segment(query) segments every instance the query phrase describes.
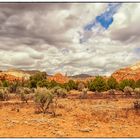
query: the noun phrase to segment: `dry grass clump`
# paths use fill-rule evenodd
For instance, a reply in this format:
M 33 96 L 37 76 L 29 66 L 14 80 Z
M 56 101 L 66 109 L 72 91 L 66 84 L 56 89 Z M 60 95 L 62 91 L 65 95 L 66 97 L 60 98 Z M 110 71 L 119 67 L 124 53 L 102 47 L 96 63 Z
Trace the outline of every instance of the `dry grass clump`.
M 1 88 L 0 91 L 0 99 L 1 101 L 5 101 L 9 100 L 9 96 L 7 88 Z
M 19 88 L 18 91 L 19 96 L 21 100 L 22 101 L 28 103 L 28 100 L 33 99 L 34 93 L 32 96 L 31 91 L 29 88 L 23 87 L 25 88 Z
M 127 85 L 124 89 L 124 93 L 125 97 L 129 97 L 132 96 L 133 88 L 132 88 L 128 86 Z
M 79 98 L 82 99 L 86 99 L 87 98 L 87 94 L 88 90 L 87 88 L 83 88 L 81 93 L 80 94 Z
M 137 100 L 133 102 L 134 106 L 134 109 L 139 110 L 140 110 L 140 100 Z
M 139 100 L 140 96 L 140 88 L 136 88 L 134 89 L 135 97 L 136 98 L 138 98 Z
M 67 97 L 68 91 L 65 89 L 58 86 L 55 87 L 51 90 L 53 94 L 57 96 L 58 97 L 64 98 Z

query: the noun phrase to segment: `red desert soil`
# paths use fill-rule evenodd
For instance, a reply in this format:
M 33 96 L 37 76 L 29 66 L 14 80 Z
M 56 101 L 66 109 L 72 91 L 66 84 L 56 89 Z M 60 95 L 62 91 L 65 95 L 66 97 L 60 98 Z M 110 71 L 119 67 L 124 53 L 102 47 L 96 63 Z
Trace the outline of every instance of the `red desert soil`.
M 125 112 L 126 112 L 124 108 L 131 108 L 134 99 L 119 99 L 118 101 L 106 99 L 82 99 L 84 100 L 76 99 L 70 99 L 64 98 L 66 99 L 58 99 L 58 106 L 56 111 L 57 115 L 56 117 L 53 117 L 49 114 L 34 114 L 34 104 L 32 101 L 28 103 L 28 105 L 17 100 L 13 101 L 3 102 L 1 100 L 0 107 L 0 137 L 140 137 L 140 119 L 139 115 L 134 112 L 136 111 L 129 111 L 127 117 Z

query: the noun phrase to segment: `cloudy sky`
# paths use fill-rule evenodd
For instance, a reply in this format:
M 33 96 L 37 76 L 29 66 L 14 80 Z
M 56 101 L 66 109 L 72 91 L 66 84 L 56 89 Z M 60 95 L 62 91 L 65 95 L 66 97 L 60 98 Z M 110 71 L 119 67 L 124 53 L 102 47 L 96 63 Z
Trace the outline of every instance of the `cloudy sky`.
M 20 3 L 1 3 L 0 6 L 0 69 L 4 70 L 12 67 L 30 70 L 36 69 L 46 71 L 49 75 L 58 72 L 66 73 L 69 75 L 81 74 L 82 73 L 94 75 L 108 75 L 118 69 L 135 63 L 140 60 L 140 3 L 127 3 L 119 4 L 97 3 L 27 3 L 18 4 Z

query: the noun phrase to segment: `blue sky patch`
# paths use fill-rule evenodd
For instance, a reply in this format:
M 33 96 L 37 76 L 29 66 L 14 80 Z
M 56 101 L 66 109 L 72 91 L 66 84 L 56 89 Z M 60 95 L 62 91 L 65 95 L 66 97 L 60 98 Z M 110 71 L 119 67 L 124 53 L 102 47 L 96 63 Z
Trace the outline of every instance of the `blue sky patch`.
M 89 34 L 87 38 L 88 31 L 89 32 L 96 32 L 94 31 L 94 29 L 99 27 L 100 26 L 102 27 L 98 29 L 100 30 L 102 28 L 106 30 L 108 29 L 113 22 L 113 17 L 117 12 L 121 6 L 121 3 L 109 3 L 107 7 L 104 12 L 99 15 L 97 15 L 95 19 L 92 20 L 92 21 L 85 25 L 83 29 L 84 31 L 83 35 L 81 35 L 80 42 L 81 43 L 85 42 L 90 37 Z M 99 31 L 95 31 L 97 32 L 101 32 Z

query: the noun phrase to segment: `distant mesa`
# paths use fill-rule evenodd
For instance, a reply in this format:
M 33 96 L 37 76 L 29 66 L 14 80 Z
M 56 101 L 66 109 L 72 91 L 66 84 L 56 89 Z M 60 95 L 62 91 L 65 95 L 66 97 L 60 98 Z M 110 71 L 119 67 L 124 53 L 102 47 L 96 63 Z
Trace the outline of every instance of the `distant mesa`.
M 92 77 L 91 75 L 85 74 L 78 74 L 80 75 L 69 76 L 72 78 L 84 78 L 82 79 Z
M 30 77 L 32 75 L 37 72 L 39 72 L 35 70 L 31 71 L 26 71 L 19 69 L 15 68 L 11 68 L 6 71 L 1 71 L 0 74 L 0 80 L 7 80 L 12 82 L 13 81 L 19 81 L 28 80 Z
M 14 68 L 10 68 L 12 69 L 8 69 L 8 70 L 1 73 L 5 74 L 10 75 L 15 77 L 23 79 L 24 78 L 26 80 L 28 80 L 30 76 L 31 75 L 27 73 L 22 70 Z
M 11 81 L 19 80 L 19 81 L 23 80 L 27 80 L 31 77 L 30 76 L 38 72 L 41 72 L 38 70 L 23 70 L 15 68 L 11 68 L 6 71 L 0 71 L 0 80 L 5 80 L 3 79 Z M 140 79 L 140 62 L 139 62 L 134 65 L 129 66 L 124 68 L 122 68 L 114 72 L 111 76 L 112 76 L 118 81 L 120 81 L 126 79 L 131 79 L 135 80 L 135 81 Z M 78 80 L 82 81 L 86 81 L 92 79 L 96 78 L 94 77 L 96 76 L 87 75 L 89 74 L 82 74 L 71 76 L 64 75 L 61 73 L 57 73 L 53 75 L 47 75 L 47 79 L 50 81 L 53 80 L 59 83 L 67 83 L 70 79 L 78 81 Z M 108 77 L 107 76 L 103 76 L 103 78 L 108 79 Z
M 8 72 L 23 72 L 23 70 L 15 68 L 11 68 L 6 71 Z

